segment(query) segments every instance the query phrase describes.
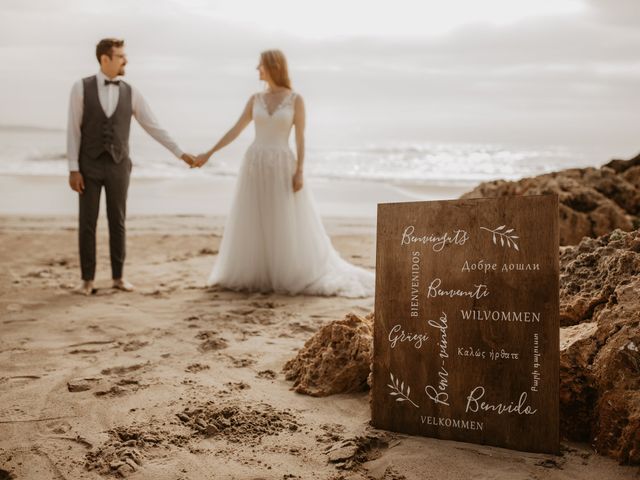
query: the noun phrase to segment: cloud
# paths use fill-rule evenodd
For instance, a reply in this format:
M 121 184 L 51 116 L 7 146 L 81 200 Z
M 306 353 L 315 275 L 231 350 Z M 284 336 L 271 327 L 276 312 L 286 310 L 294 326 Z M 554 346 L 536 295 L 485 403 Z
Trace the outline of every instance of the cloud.
M 221 128 L 236 118 L 247 94 L 259 88 L 254 69 L 261 49 L 281 47 L 289 57 L 294 85 L 307 96 L 312 125 L 330 130 L 383 132 L 390 125 L 422 138 L 436 133 L 442 137 L 498 139 L 529 137 L 542 141 L 599 141 L 599 131 L 608 141 L 634 144 L 640 119 L 640 97 L 636 93 L 640 75 L 640 29 L 630 27 L 640 11 L 635 0 L 586 0 L 587 10 L 579 14 L 527 18 L 506 24 L 470 23 L 442 34 L 408 37 L 371 36 L 325 39 L 299 38 L 286 31 L 218 18 L 203 2 L 111 0 L 107 5 L 71 0 L 3 1 L 0 19 L 0 103 L 6 106 L 0 115 L 0 123 L 64 124 L 67 95 L 72 82 L 98 68 L 92 51 L 97 40 L 105 35 L 125 37 L 130 61 L 129 77 L 141 87 L 161 118 L 178 129 Z M 175 112 L 185 112 L 191 123 L 173 119 Z

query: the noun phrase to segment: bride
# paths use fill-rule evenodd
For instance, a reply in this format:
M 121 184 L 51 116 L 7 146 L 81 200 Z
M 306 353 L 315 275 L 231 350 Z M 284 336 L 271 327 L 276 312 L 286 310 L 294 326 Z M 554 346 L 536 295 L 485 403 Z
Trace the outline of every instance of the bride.
M 352 297 L 372 296 L 374 289 L 374 273 L 347 263 L 333 247 L 317 212 L 310 192 L 303 185 L 305 110 L 302 96 L 292 90 L 285 56 L 280 50 L 269 50 L 261 53 L 258 69 L 260 79 L 267 83 L 267 90 L 252 95 L 235 125 L 208 151 L 198 156 L 193 166 L 200 167 L 216 152 L 232 142 L 253 119 L 255 127 L 255 139 L 247 150 L 240 168 L 232 206 L 226 224 L 217 259 L 206 284 L 237 290 Z M 289 137 L 293 125 L 295 129 L 296 156 L 289 147 Z

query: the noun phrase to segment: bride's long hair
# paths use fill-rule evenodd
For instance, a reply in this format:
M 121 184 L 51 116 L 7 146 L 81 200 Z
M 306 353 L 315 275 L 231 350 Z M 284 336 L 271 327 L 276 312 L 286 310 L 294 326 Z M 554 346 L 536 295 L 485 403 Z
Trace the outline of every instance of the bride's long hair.
M 287 61 L 283 51 L 276 49 L 261 51 L 261 61 L 265 69 L 274 83 L 278 86 L 285 87 L 289 89 L 292 89 L 288 71 Z

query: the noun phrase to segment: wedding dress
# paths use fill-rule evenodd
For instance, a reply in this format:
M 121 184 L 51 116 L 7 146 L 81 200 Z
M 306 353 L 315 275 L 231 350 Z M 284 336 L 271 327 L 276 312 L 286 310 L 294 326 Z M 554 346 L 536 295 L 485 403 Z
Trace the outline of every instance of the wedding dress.
M 208 286 L 217 285 L 236 290 L 351 297 L 364 297 L 374 295 L 374 273 L 346 262 L 333 247 L 317 212 L 308 185 L 293 193 L 292 179 L 296 169 L 296 158 L 289 146 L 288 140 L 293 125 L 295 93 L 290 91 L 271 113 L 262 92 L 254 96 L 252 113 L 255 127 L 255 137 L 245 154 L 240 168 L 232 206 L 226 223 L 217 258 L 207 282 Z

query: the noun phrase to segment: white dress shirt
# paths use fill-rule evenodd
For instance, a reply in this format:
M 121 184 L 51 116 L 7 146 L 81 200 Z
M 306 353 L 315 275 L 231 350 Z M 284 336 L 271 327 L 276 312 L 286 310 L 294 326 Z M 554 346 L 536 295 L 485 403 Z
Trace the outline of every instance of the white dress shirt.
M 67 136 L 67 154 L 69 171 L 79 171 L 78 161 L 81 139 L 81 124 L 83 115 L 84 99 L 83 82 L 81 78 L 73 85 L 70 96 Z M 135 87 L 131 86 L 132 112 L 137 121 L 147 133 L 173 153 L 179 159 L 184 153 L 166 130 L 161 127 L 144 98 Z M 106 116 L 111 116 L 117 107 L 119 96 L 119 85 L 105 85 L 104 80 L 109 78 L 100 70 L 97 74 L 97 85 L 99 101 Z

